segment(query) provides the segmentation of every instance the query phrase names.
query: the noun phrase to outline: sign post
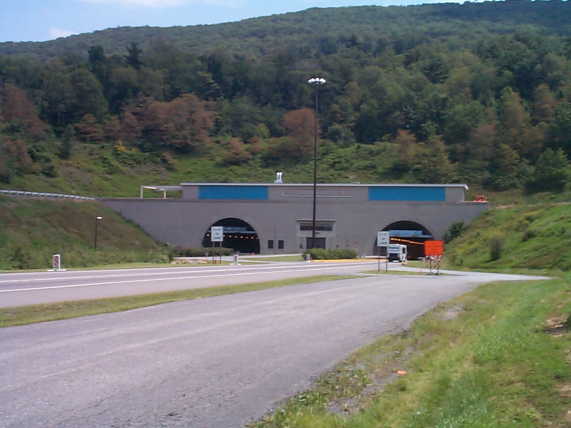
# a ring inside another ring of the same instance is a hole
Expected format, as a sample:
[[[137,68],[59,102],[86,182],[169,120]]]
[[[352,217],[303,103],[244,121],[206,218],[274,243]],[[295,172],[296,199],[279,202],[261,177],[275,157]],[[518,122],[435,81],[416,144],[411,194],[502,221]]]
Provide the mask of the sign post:
[[[426,263],[430,273],[434,273],[438,275],[439,273],[442,257],[444,253],[444,242],[440,240],[430,240],[424,242],[424,247],[425,257]]]
[[[214,242],[218,242],[223,243],[224,227],[222,226],[212,226],[211,229],[211,242],[216,243]],[[215,255],[213,255],[213,261],[215,261]],[[221,262],[221,254],[220,256],[220,264]],[[221,243],[220,246],[222,245]]]
[[[390,232],[386,231],[378,231],[377,234],[377,246],[380,248],[385,247],[386,256],[388,256],[388,248],[390,241]],[[378,272],[380,272],[380,264],[381,256],[379,253],[378,264]],[[386,257],[386,272],[388,272],[388,257]]]
[[[52,268],[50,271],[56,272],[60,272],[64,270],[61,267],[61,255],[59,254],[55,254],[53,255],[52,256]]]
[[[211,228],[211,241],[214,242],[222,242],[223,240],[223,226],[214,226],[212,227]]]

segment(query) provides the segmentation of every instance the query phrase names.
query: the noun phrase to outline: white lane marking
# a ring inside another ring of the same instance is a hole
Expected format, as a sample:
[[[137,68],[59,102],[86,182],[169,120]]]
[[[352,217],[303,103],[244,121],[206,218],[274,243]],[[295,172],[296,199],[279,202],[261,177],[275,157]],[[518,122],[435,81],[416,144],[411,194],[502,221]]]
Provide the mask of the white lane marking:
[[[243,273],[220,275],[214,275],[192,276],[191,277],[185,276],[170,278],[158,278],[121,281],[105,282],[82,284],[78,284],[55,286],[38,287],[30,288],[16,289],[0,290],[0,293],[10,293],[47,290],[88,287],[99,286],[124,284],[149,282],[178,280],[187,279],[192,280],[197,279],[238,276],[253,275],[260,273],[258,272],[248,272]],[[339,266],[326,266],[328,267],[317,268],[313,268],[312,271],[328,270],[333,269],[339,269]],[[277,273],[292,272],[292,268],[287,270],[277,270],[269,273]],[[304,272],[308,272],[307,268]]]
[[[120,273],[108,275],[72,276],[71,277],[65,276],[65,274],[48,278],[9,279],[5,280],[0,280],[0,284],[37,282],[46,281],[53,281],[54,279],[69,280],[84,280],[104,277],[107,278],[117,278],[129,276],[133,276],[133,272]],[[226,268],[195,268],[192,270],[186,270],[182,271],[184,273],[221,272],[227,272],[233,270],[250,271],[255,270],[255,271],[275,269],[275,266],[238,267],[230,266]],[[164,272],[141,272],[134,275],[152,276],[180,274],[181,270],[176,271]],[[362,263],[354,263],[350,265],[338,263],[334,265],[338,267],[347,266],[358,266],[371,264],[371,262],[366,262]],[[316,269],[316,265],[297,265],[296,268],[305,269]]]

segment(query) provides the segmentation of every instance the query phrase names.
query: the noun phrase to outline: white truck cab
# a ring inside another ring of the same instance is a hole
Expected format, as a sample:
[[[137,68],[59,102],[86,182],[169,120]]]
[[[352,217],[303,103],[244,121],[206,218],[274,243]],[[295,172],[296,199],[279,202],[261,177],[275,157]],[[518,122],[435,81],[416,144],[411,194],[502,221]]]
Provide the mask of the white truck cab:
[[[387,253],[388,261],[391,262],[391,261],[406,262],[407,258],[407,246],[400,244],[391,244],[388,246]]]

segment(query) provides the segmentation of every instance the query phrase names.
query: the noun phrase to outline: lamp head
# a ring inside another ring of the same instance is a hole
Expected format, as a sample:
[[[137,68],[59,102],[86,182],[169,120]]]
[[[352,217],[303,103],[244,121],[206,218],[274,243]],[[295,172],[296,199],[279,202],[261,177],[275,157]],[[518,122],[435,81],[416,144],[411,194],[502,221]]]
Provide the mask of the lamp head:
[[[315,86],[320,86],[325,84],[326,82],[327,81],[323,78],[319,77],[313,77],[308,80],[308,82],[309,84]]]

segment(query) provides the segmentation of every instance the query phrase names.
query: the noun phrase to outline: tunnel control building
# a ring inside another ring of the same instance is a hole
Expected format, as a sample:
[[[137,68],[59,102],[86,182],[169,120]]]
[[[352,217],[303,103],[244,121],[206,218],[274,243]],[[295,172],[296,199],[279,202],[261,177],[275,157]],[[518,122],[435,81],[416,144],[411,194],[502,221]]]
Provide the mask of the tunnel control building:
[[[211,246],[210,227],[224,226],[224,246],[246,253],[276,254],[300,252],[311,246],[313,184],[201,183],[183,183],[179,186],[142,186],[140,199],[103,199],[104,203],[139,225],[157,240],[177,246],[192,248]],[[428,239],[440,239],[452,223],[462,221],[467,223],[487,208],[487,203],[465,201],[467,186],[463,184],[317,184],[316,242],[313,247],[328,248],[352,248],[362,255],[371,255],[377,252],[376,239],[378,231],[390,231],[391,242],[407,244],[412,258],[422,256],[422,242]],[[163,193],[163,199],[143,198],[143,187]],[[179,191],[180,198],[165,198],[169,191]]]

